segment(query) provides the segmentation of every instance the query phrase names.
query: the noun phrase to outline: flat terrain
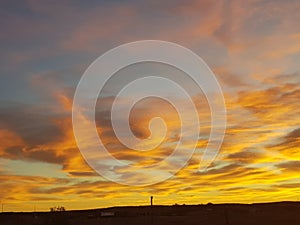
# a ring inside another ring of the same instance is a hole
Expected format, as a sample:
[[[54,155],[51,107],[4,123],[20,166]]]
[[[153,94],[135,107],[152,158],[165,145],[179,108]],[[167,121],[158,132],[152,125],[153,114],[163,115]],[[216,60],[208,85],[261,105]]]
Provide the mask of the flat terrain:
[[[76,211],[56,212],[20,213],[0,213],[0,224],[3,225],[74,225],[162,225],[250,225],[300,225],[300,203],[296,202],[281,202],[279,203],[247,204],[219,204],[197,205],[154,206],[126,207],[116,207],[101,209]]]

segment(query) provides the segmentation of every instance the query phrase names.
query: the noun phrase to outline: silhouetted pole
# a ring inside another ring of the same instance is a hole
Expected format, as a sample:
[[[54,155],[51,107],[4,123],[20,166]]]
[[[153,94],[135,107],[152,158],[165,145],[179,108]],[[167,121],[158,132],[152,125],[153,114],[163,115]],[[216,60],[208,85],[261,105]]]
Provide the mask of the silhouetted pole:
[[[150,212],[150,218],[151,216],[150,220],[150,224],[153,225],[153,196],[150,196],[150,203],[151,207]]]

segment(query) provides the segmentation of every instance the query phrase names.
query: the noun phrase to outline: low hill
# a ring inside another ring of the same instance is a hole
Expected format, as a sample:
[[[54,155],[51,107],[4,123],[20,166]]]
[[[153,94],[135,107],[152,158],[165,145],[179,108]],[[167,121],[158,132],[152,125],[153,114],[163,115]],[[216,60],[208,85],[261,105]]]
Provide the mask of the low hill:
[[[277,203],[245,204],[218,204],[196,205],[153,206],[119,207],[115,207],[100,209],[72,211],[58,212],[15,213],[4,213],[0,214],[0,224],[3,225],[89,225],[177,225],[258,225],[300,225],[300,203],[296,202],[279,202]]]

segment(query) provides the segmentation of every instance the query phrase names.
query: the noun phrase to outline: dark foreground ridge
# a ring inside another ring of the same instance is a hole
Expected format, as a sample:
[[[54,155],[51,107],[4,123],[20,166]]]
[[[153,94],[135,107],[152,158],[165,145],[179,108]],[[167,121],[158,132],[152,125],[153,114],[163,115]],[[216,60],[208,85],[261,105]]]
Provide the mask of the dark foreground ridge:
[[[218,204],[196,205],[153,206],[119,207],[115,207],[100,209],[74,211],[56,212],[14,213],[4,213],[0,214],[0,224],[3,225],[89,225],[177,225],[253,225],[300,225],[300,202],[279,202],[277,203],[243,204]]]

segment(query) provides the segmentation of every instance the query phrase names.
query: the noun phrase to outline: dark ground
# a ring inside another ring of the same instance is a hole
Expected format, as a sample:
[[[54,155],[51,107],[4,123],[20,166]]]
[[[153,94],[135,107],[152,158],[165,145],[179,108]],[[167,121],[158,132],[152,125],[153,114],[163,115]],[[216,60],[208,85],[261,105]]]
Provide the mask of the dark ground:
[[[119,207],[115,207],[103,209],[86,210],[78,211],[54,212],[20,213],[0,213],[0,224],[3,225],[89,225],[169,225],[257,225],[300,225],[300,203],[296,202],[281,202],[279,203],[249,204],[227,204],[189,205],[161,206]],[[108,212],[113,215],[106,214]]]

